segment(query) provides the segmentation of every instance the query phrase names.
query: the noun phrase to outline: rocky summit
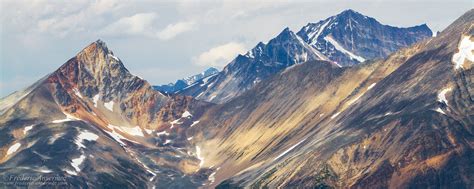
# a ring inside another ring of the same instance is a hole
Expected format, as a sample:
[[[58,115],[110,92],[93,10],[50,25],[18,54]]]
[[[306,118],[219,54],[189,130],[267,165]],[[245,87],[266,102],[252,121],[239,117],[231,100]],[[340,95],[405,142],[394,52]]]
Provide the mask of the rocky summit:
[[[195,100],[190,97],[176,95],[172,96],[166,95],[154,90],[148,82],[130,73],[124,66],[121,60],[112,53],[103,41],[98,40],[85,48],[58,69],[25,90],[13,94],[1,100],[2,112],[0,118],[1,148],[0,175],[5,178],[12,175],[39,174],[46,176],[62,176],[71,187],[88,186],[94,188],[106,187],[121,188],[143,188],[155,186],[180,187],[198,187],[205,181],[203,171],[199,172],[199,160],[195,155],[194,149],[186,149],[187,142],[184,130],[193,123],[194,116],[198,117],[209,104]],[[180,182],[174,182],[174,178],[179,178]]]

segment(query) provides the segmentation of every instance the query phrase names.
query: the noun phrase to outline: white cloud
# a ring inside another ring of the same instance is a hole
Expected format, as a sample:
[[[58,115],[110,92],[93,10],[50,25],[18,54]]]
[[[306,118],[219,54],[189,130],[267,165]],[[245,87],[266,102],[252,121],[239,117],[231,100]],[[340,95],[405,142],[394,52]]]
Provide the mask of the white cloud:
[[[196,24],[194,22],[188,21],[190,22],[179,22],[174,24],[170,24],[156,35],[163,40],[168,40],[173,38],[182,33],[193,30],[194,29]]]
[[[123,17],[111,24],[107,26],[103,29],[101,33],[109,35],[120,35],[124,34],[129,35],[134,35],[153,36],[154,27],[154,23],[158,16],[156,13],[140,13],[127,17]]]
[[[21,0],[5,0],[0,7],[2,12],[1,17],[3,26],[7,27],[9,31],[17,30],[16,33],[29,35],[36,34],[46,34],[63,38],[80,33],[82,37],[86,32],[93,33],[103,26],[104,26],[108,19],[117,15],[124,11],[129,6],[129,2],[116,0],[97,0],[93,1],[71,0],[66,3],[59,1],[55,1],[37,0],[33,1]]]
[[[158,38],[162,40],[168,40],[173,38],[177,36],[182,33],[193,30],[195,27],[195,23],[190,21],[186,22],[179,22],[174,24],[170,24],[160,31],[156,27],[158,15],[155,13],[149,12],[151,13],[140,13],[130,16],[121,18],[115,22],[110,24],[103,29],[99,33],[111,36],[130,35],[140,36],[145,37]]]
[[[192,58],[192,62],[195,64],[202,66],[204,66],[223,67],[239,54],[243,54],[246,50],[245,46],[241,43],[233,42],[232,42],[212,48],[196,57]]]

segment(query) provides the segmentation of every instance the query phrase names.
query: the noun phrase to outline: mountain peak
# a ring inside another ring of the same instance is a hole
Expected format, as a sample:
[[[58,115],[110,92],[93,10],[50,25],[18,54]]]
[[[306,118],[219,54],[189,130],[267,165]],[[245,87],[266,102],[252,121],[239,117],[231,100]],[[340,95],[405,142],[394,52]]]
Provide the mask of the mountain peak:
[[[97,41],[93,42],[80,51],[73,59],[71,59],[60,67],[57,71],[61,73],[65,77],[70,79],[75,82],[79,82],[79,80],[83,80],[86,78],[91,79],[95,79],[100,81],[105,80],[112,78],[119,78],[123,79],[129,77],[131,77],[129,72],[124,66],[118,57],[115,56],[111,50],[109,50],[105,42],[99,39]]]
[[[293,31],[291,31],[289,27],[287,27],[283,30],[282,30],[275,39],[286,40],[292,38],[296,38],[296,36]]]
[[[208,78],[215,75],[219,73],[219,70],[213,67],[209,67],[209,68],[198,74],[194,75],[181,79],[178,80],[174,83],[170,83],[166,85],[163,85],[153,86],[154,89],[160,91],[160,92],[169,94],[174,93],[188,87],[200,82],[207,82]]]
[[[93,43],[95,43],[97,47],[104,49],[106,51],[108,51],[108,48],[106,43],[100,39],[97,40]]]
[[[83,63],[87,62],[88,63],[92,63],[94,64],[102,62],[104,61],[98,61],[99,59],[103,59],[103,60],[107,59],[107,56],[111,55],[111,57],[112,57],[118,61],[118,57],[113,56],[113,52],[109,50],[106,44],[106,43],[99,39],[98,40],[91,43],[77,53],[76,57],[79,59],[83,59],[92,60],[90,61],[84,61]]]
[[[112,59],[116,61],[116,62],[120,62],[120,59],[114,55],[113,51],[108,48],[106,43],[100,39],[98,39],[87,46],[77,54],[78,59],[79,58],[87,58],[85,59],[97,58],[105,60],[108,59]],[[108,63],[108,61],[94,61],[92,62],[98,63],[103,62]]]
[[[433,32],[431,30],[426,23],[425,23],[411,27],[408,27],[413,29],[428,30],[426,31]]]
[[[105,42],[98,40],[93,42],[82,50],[74,57],[69,60],[54,72],[50,77],[50,83],[61,84],[61,87],[69,90],[70,86],[75,86],[84,96],[91,97],[99,94],[102,100],[106,100],[108,101],[118,98],[117,91],[123,92],[129,90],[133,90],[149,86],[147,82],[140,78],[130,73],[125,67],[120,59],[114,56],[113,52],[109,50]],[[69,101],[60,98],[60,104],[63,105],[69,104]],[[58,94],[61,98],[62,94]]]
[[[307,43],[324,54],[330,59],[338,63],[343,66],[348,66],[359,63],[366,59],[370,59],[384,57],[402,47],[408,46],[418,41],[432,36],[431,30],[425,25],[416,26],[408,28],[403,28],[385,25],[382,24],[375,19],[364,15],[352,9],[347,9],[336,15],[315,23],[310,23],[303,27],[297,34]]]
[[[107,46],[105,42],[100,39],[98,39],[94,42],[97,44],[102,45],[100,46],[105,46],[106,47]]]
[[[352,9],[347,9],[343,11],[339,14],[360,14],[360,13]]]
[[[203,73],[207,73],[214,72],[212,73],[216,72],[220,72],[219,71],[218,69],[213,67],[210,67],[203,72]]]
[[[337,15],[336,14],[336,18],[342,19],[345,20],[350,19],[348,18],[359,20],[370,18],[356,11],[351,9],[347,9]]]

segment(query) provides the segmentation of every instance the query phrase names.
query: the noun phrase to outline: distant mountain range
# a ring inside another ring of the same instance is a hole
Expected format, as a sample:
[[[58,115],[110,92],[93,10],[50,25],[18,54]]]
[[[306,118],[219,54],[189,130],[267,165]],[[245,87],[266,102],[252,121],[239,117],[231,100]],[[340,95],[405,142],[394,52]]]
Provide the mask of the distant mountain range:
[[[315,23],[309,23],[296,34],[286,27],[281,33],[266,44],[261,42],[244,55],[239,55],[231,62],[215,77],[209,80],[206,84],[190,87],[178,93],[192,96],[198,99],[216,103],[224,103],[250,89],[259,82],[268,78],[278,72],[293,65],[314,60],[326,60],[341,66],[352,66],[369,59],[384,58],[389,54],[401,48],[405,47],[432,36],[432,32],[425,24],[408,28],[400,28],[384,25],[371,18],[349,9],[337,15]]]
[[[208,79],[213,76],[220,72],[215,68],[211,67],[199,74],[198,74],[181,79],[177,80],[175,83],[171,83],[166,85],[163,85],[153,86],[154,89],[167,94],[172,94],[183,89],[201,81],[201,80]]]
[[[121,60],[100,40],[91,43],[56,70],[25,89],[14,93],[0,100],[0,178],[28,175],[32,178],[65,177],[65,188],[474,188],[474,162],[474,11],[472,8],[435,37],[431,37],[431,31],[424,25],[407,28],[398,28],[382,25],[375,20],[350,10],[313,24],[309,24],[296,34],[287,28],[266,44],[260,43],[244,55],[239,55],[220,72],[213,69],[166,86],[153,87],[146,81],[128,71]],[[0,188],[19,187],[14,183],[0,181]],[[40,184],[27,186],[31,188],[50,187]]]

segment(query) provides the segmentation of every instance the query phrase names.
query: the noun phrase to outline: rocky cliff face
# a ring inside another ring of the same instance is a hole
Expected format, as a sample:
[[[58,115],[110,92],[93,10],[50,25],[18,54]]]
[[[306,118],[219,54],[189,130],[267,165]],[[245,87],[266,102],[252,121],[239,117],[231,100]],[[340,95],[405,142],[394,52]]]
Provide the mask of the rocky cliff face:
[[[312,60],[326,60],[342,66],[352,66],[369,59],[384,58],[389,54],[401,48],[406,47],[418,41],[431,37],[433,32],[425,25],[406,28],[398,28],[381,24],[374,19],[363,15],[352,10],[348,10],[316,23],[310,23],[304,27],[296,34],[287,28],[282,31],[279,35],[266,44],[260,43],[244,55],[239,55],[231,62],[215,77],[211,79],[207,83],[190,87],[180,92],[182,94],[190,95],[202,100],[217,103],[226,102],[233,98],[254,87],[257,83],[290,66]]]
[[[429,39],[394,53],[384,60],[366,62],[357,66],[340,68],[324,61],[310,62],[288,68],[240,96],[224,104],[211,108],[187,134],[195,136],[194,145],[199,146],[205,166],[216,167],[214,182],[209,182],[209,187],[227,188],[231,187],[272,188],[282,187],[325,188],[419,188],[442,187],[470,188],[474,186],[472,179],[474,171],[469,165],[473,164],[473,126],[473,72],[474,56],[470,50],[474,40],[474,11],[470,10],[435,38]]]
[[[202,184],[206,174],[205,170],[199,171],[199,162],[194,153],[194,149],[185,149],[187,141],[183,131],[193,123],[194,116],[198,117],[210,104],[188,97],[176,95],[166,96],[155,90],[144,80],[131,74],[107,46],[100,40],[89,45],[57,70],[27,89],[2,100],[2,114],[0,118],[0,171],[3,179],[11,175],[30,174],[34,176],[64,176],[68,187],[74,186],[135,188],[156,187],[196,187]],[[7,182],[0,185],[8,188]],[[174,182],[175,178],[179,178],[180,182]]]
[[[365,16],[355,11],[349,9],[337,15],[315,23],[309,23],[300,30],[297,34],[307,43],[316,49],[321,52],[331,60],[336,62],[343,66],[348,66],[360,63],[366,60],[386,57],[393,52],[401,48],[409,46],[419,41],[423,40],[432,36],[432,32],[425,24],[407,28],[400,28],[381,24],[373,18]]]

